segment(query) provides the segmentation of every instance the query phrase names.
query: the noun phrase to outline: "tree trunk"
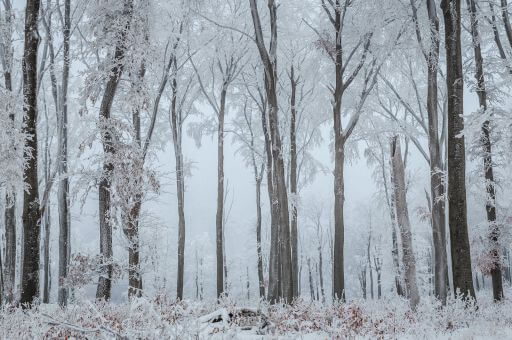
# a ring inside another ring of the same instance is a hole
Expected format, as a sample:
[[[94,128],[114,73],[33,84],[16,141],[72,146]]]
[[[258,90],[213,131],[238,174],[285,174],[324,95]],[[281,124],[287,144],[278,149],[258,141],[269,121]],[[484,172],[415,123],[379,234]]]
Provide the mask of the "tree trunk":
[[[60,119],[58,119],[58,142],[59,162],[58,169],[60,179],[58,189],[59,225],[59,277],[58,304],[66,307],[69,293],[69,289],[62,284],[67,278],[68,271],[70,250],[70,209],[69,186],[69,179],[67,173],[68,169],[67,165],[68,157],[68,106],[67,97],[69,80],[70,58],[70,40],[71,18],[70,0],[64,1],[63,54],[64,61],[63,66],[61,93],[61,104],[60,102],[61,114]]]
[[[221,102],[218,114],[218,161],[217,168],[218,172],[217,181],[217,202],[216,225],[216,245],[217,267],[217,298],[221,298],[224,293],[225,286],[224,285],[224,272],[225,268],[224,263],[224,239],[223,235],[224,207],[224,130],[225,108],[227,89],[227,84],[224,84],[221,94]]]
[[[265,287],[263,271],[263,257],[261,244],[262,240],[261,234],[262,222],[261,199],[261,192],[262,172],[261,175],[256,174],[256,198],[257,220],[256,228],[257,248],[257,264],[258,272],[259,294],[260,298],[265,298]],[[256,167],[254,171],[258,171]]]
[[[493,290],[493,297],[495,301],[500,301],[503,297],[503,289],[500,245],[499,243],[500,229],[496,220],[496,195],[494,181],[494,176],[492,158],[492,147],[490,137],[490,121],[486,120],[482,125],[481,140],[483,155],[484,175],[486,183],[486,210],[489,232],[489,236],[491,243],[490,255],[493,260],[493,266],[491,270],[491,274]],[[475,76],[477,85],[477,93],[481,110],[484,115],[487,110],[487,95],[484,75],[483,60],[481,49],[476,5],[474,0],[467,0],[470,12],[472,40],[474,49],[475,66],[476,66]]]
[[[290,103],[291,107],[290,130],[290,192],[292,197],[291,210],[291,242],[292,264],[293,294],[294,298],[298,297],[298,238],[297,219],[298,221],[297,212],[298,197],[297,188],[297,155],[296,132],[296,121],[297,117],[296,104],[296,93],[298,78],[295,77],[293,65],[290,72],[291,90],[291,98]]]
[[[265,142],[266,163],[267,187],[271,212],[271,237],[270,252],[269,275],[268,300],[272,303],[278,302],[280,297],[279,290],[279,258],[278,254],[279,236],[279,207],[275,198],[274,183],[274,173],[272,164],[272,148],[268,128],[267,112],[262,110],[261,114],[262,122],[262,126]]]
[[[175,76],[172,81],[171,125],[176,167],[176,179],[178,208],[178,221],[179,225],[178,232],[178,261],[177,284],[177,300],[183,300],[184,276],[184,263],[185,241],[185,224],[184,201],[185,188],[184,185],[184,161],[182,147],[182,131],[183,121],[181,111],[177,107],[177,83]]]
[[[268,4],[271,26],[271,34],[270,51],[267,51],[263,36],[259,14],[255,0],[249,0],[255,33],[255,39],[265,71],[265,87],[269,108],[269,125],[270,139],[272,147],[272,155],[277,203],[279,207],[279,259],[281,271],[281,281],[282,297],[286,303],[291,303],[293,299],[293,286],[292,263],[288,201],[288,197],[282,149],[282,144],[279,129],[277,87],[278,86],[277,71],[277,6],[274,0],[269,0]]]
[[[27,161],[24,171],[25,184],[31,189],[24,191],[23,222],[23,247],[22,278],[21,283],[22,287],[20,303],[30,306],[38,296],[39,284],[39,265],[40,255],[39,251],[41,216],[39,201],[38,176],[37,110],[37,58],[39,41],[38,24],[40,0],[27,0],[25,15],[25,37],[23,63],[23,92],[24,106],[23,131],[26,135],[24,157]]]
[[[344,155],[344,142],[341,141],[342,137],[339,132],[335,133],[335,160],[334,183],[334,195],[335,199],[334,208],[334,221],[335,225],[334,236],[334,250],[333,273],[333,298],[343,301],[345,300],[344,275]],[[336,121],[341,119],[340,114],[335,116],[335,127],[342,122],[337,122]]]
[[[467,297],[475,297],[472,274],[470,248],[468,232],[465,172],[465,140],[462,134],[464,128],[463,111],[463,89],[464,91],[461,46],[461,0],[443,0],[441,4],[445,23],[446,56],[448,99],[448,191],[449,213],[450,243],[451,243],[453,282],[455,294],[459,293]]]
[[[445,208],[444,195],[445,191],[443,180],[441,152],[438,129],[438,85],[439,41],[440,36],[439,31],[439,22],[436,11],[436,5],[434,0],[427,0],[427,6],[428,14],[432,32],[431,44],[428,55],[426,60],[428,73],[427,107],[429,126],[429,141],[431,184],[432,218],[432,229],[434,249],[434,287],[435,295],[444,305],[446,301],[448,285],[446,281],[448,268],[447,266]]]
[[[359,280],[361,289],[362,291],[362,295],[363,299],[367,300],[367,294],[366,275],[366,268],[367,267],[363,266],[358,275]]]
[[[105,263],[97,285],[96,298],[110,300],[113,270],[112,259],[112,224],[110,220],[111,200],[111,196],[110,192],[111,184],[109,177],[113,169],[113,165],[106,161],[103,165],[103,172],[101,180],[99,184],[99,213],[100,235],[100,252]],[[112,144],[112,138],[109,123],[112,105],[124,67],[124,57],[126,50],[126,42],[128,31],[130,27],[133,14],[133,0],[125,0],[122,16],[125,17],[126,22],[124,28],[121,32],[115,48],[113,68],[110,71],[101,104],[99,114],[102,127],[102,131],[103,150],[106,155],[116,153]]]
[[[16,271],[16,199],[15,190],[11,190],[14,192],[6,194],[5,213],[4,219],[5,223],[5,238],[6,242],[5,249],[5,265],[3,273],[3,280],[2,293],[7,303],[12,303],[14,300],[14,295]],[[10,0],[3,1],[4,7],[5,26],[6,33],[5,40],[2,47],[5,61],[4,78],[5,89],[10,93],[12,92],[12,63],[13,59],[12,38],[12,22],[13,16],[11,2]],[[14,125],[15,119],[14,110],[9,116],[12,124]]]
[[[307,259],[308,273],[309,278],[310,296],[312,301],[316,300],[315,299],[315,296],[313,284],[312,272],[311,271],[310,258]]]
[[[398,296],[404,296],[404,294],[401,282],[401,274],[399,254],[397,231],[396,230],[395,196],[394,190],[389,191],[388,184],[388,179],[386,174],[386,170],[384,156],[384,149],[381,143],[381,170],[382,178],[384,185],[386,201],[390,215],[391,226],[392,230],[392,251],[391,249],[395,280],[395,285]],[[393,186],[393,175],[391,169],[391,183]]]
[[[48,206],[46,209],[44,218],[45,232],[43,250],[44,263],[43,268],[43,293],[42,299],[43,303],[49,303],[50,285],[50,261],[49,252],[50,240],[51,218],[49,202],[48,201]]]
[[[402,243],[403,259],[405,274],[405,283],[412,310],[418,305],[420,299],[416,279],[416,265],[414,252],[412,242],[411,228],[410,223],[406,198],[405,174],[399,139],[396,135],[391,142],[391,157],[393,177],[393,187],[395,194],[395,203]]]
[[[372,301],[374,298],[374,289],[373,272],[372,267],[370,250],[371,246],[371,230],[368,238],[367,247],[367,260],[369,272],[370,282],[370,294]]]
[[[322,248],[319,244],[318,251],[318,255],[319,259],[318,260],[319,274],[320,286],[322,299],[322,303],[326,302],[325,301],[324,278],[323,280],[323,263]]]
[[[43,288],[42,299],[43,303],[49,303],[49,273],[50,267],[49,262],[49,253],[51,221],[51,204],[49,199],[46,207],[44,210],[44,230],[45,230],[43,246]],[[44,148],[44,172],[45,184],[48,188],[50,180],[50,170],[51,164],[50,151],[49,138],[50,140],[49,123],[47,111],[45,109],[46,130]]]

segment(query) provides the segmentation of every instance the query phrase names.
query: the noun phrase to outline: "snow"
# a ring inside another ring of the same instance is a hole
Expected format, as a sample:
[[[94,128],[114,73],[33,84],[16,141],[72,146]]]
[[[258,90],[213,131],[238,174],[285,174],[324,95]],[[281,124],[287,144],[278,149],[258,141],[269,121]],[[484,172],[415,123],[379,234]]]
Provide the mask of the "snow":
[[[0,311],[0,339],[72,338],[77,339],[93,338],[102,339],[243,339],[326,339],[341,338],[364,339],[414,339],[418,338],[435,339],[512,339],[512,301],[508,299],[498,304],[493,304],[491,295],[486,292],[479,295],[478,305],[451,298],[444,308],[435,299],[424,297],[415,312],[411,311],[407,300],[397,297],[378,300],[356,300],[343,304],[324,304],[301,300],[291,306],[279,305],[270,306],[263,302],[251,309],[228,299],[218,303],[187,301],[177,302],[161,297],[153,299],[140,298],[128,303],[118,305],[83,301],[71,305],[65,310],[54,304],[44,304],[30,310],[6,306]]]

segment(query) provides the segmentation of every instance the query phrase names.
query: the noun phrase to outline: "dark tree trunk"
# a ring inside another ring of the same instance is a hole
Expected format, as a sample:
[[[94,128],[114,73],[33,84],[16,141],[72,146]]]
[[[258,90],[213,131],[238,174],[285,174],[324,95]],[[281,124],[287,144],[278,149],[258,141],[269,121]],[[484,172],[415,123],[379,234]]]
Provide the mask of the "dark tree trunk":
[[[463,110],[463,89],[464,91],[461,46],[461,0],[443,0],[441,4],[445,25],[446,54],[448,101],[448,186],[449,220],[453,281],[455,293],[459,292],[463,296],[475,297],[472,274],[470,248],[468,232],[465,172],[465,142],[464,135],[460,136],[464,129]]]
[[[105,263],[97,285],[96,298],[101,299],[109,300],[111,295],[112,277],[113,272],[112,257],[112,225],[110,220],[111,200],[110,188],[111,188],[110,174],[113,169],[113,165],[106,161],[103,165],[103,172],[101,180],[99,184],[99,213],[100,235],[100,252]],[[112,144],[112,137],[109,125],[112,105],[124,67],[124,58],[126,50],[126,44],[127,34],[130,27],[133,14],[133,0],[125,0],[122,16],[126,19],[125,28],[121,31],[119,39],[116,44],[113,62],[113,66],[109,74],[101,104],[99,114],[102,127],[102,134],[103,150],[106,155],[116,153]]]
[[[493,297],[495,301],[500,301],[503,297],[503,290],[500,243],[499,243],[500,229],[496,220],[496,194],[495,190],[492,157],[492,146],[490,138],[490,121],[486,120],[482,125],[481,140],[483,155],[484,175],[486,183],[486,195],[487,193],[486,209],[489,232],[489,236],[491,243],[490,255],[494,262],[491,270],[491,274],[493,290]],[[476,5],[475,0],[467,0],[471,18],[471,29],[475,63],[476,68],[475,75],[477,87],[477,93],[479,100],[480,107],[484,114],[487,110],[487,95],[484,75],[483,60],[481,49]]]
[[[25,184],[31,189],[24,191],[23,224],[23,247],[22,278],[21,283],[22,289],[20,302],[26,306],[31,305],[38,296],[39,284],[39,265],[40,255],[39,251],[41,216],[39,201],[38,178],[37,107],[37,58],[39,41],[38,24],[40,0],[27,0],[25,15],[25,37],[23,63],[23,92],[24,106],[23,131],[26,135],[24,157],[27,161],[24,171]]]
[[[43,303],[49,303],[50,285],[50,269],[49,250],[50,242],[51,216],[50,212],[51,210],[49,204],[45,212],[44,217],[45,233],[44,237],[43,252],[44,261],[43,268],[43,293],[42,299]]]
[[[184,263],[185,241],[185,219],[184,206],[185,200],[184,171],[184,161],[182,147],[182,131],[183,123],[182,112],[177,106],[177,81],[175,76],[172,81],[171,125],[176,167],[176,183],[177,189],[178,211],[178,261],[177,284],[177,300],[183,300],[184,278]],[[176,61],[174,58],[174,65],[176,68]]]
[[[223,233],[224,211],[224,131],[225,109],[227,90],[227,84],[224,84],[221,94],[221,99],[220,108],[218,114],[218,141],[217,150],[218,154],[217,175],[217,202],[216,225],[216,244],[217,266],[216,264],[217,272],[217,299],[223,296],[225,287],[224,284],[224,272],[225,268],[224,263],[224,237]]]
[[[69,293],[69,289],[63,285],[68,273],[70,251],[70,207],[68,169],[67,163],[68,159],[68,106],[67,97],[69,80],[70,58],[70,41],[71,17],[70,0],[64,1],[63,54],[64,61],[63,66],[61,94],[61,101],[60,105],[61,111],[61,115],[58,120],[59,124],[58,148],[59,154],[59,176],[61,177],[59,181],[58,194],[59,220],[59,277],[58,304],[66,307]]]
[[[290,192],[292,196],[291,213],[291,242],[292,264],[293,292],[294,298],[298,297],[298,234],[297,223],[298,219],[297,212],[298,197],[297,188],[297,154],[296,131],[296,121],[297,117],[296,102],[296,94],[298,79],[294,73],[294,67],[292,66],[290,71],[291,93],[291,97],[290,104],[291,108],[290,129]]]

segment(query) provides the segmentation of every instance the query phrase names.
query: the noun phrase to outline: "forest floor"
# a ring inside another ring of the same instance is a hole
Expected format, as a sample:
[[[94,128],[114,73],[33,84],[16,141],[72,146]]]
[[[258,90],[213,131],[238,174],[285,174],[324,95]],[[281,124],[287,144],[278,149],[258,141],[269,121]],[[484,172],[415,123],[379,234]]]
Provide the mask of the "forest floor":
[[[335,305],[316,302],[300,301],[292,306],[275,305],[269,306],[263,303],[253,309],[227,300],[220,304],[188,301],[176,303],[162,296],[150,300],[143,298],[124,304],[100,304],[84,300],[63,309],[51,304],[43,304],[30,310],[8,307],[4,307],[0,313],[0,339],[32,339],[55,338],[94,339],[307,339],[419,339],[512,339],[512,299],[496,304],[492,303],[492,297],[486,292],[478,295],[478,304],[467,305],[459,300],[451,299],[443,309],[436,300],[427,297],[423,299],[415,312],[411,311],[406,300],[398,298],[375,300],[357,300],[344,304]]]

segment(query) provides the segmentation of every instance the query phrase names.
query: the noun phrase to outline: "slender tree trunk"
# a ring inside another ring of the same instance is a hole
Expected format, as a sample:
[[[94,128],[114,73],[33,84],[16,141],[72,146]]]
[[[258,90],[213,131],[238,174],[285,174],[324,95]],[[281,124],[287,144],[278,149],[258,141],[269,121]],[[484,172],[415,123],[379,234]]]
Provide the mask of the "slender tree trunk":
[[[482,125],[481,140],[483,155],[484,175],[486,183],[486,210],[489,232],[489,237],[492,245],[490,250],[490,255],[493,260],[493,266],[491,270],[491,274],[493,290],[493,297],[495,301],[500,301],[503,297],[503,289],[500,246],[499,242],[500,230],[499,226],[496,220],[496,195],[494,183],[494,176],[492,158],[492,146],[490,136],[490,121],[486,120]],[[481,110],[485,114],[487,110],[487,93],[486,89],[481,48],[476,5],[474,0],[467,0],[471,18],[471,29],[475,63],[476,69],[475,75],[477,86],[477,93]]]
[[[367,247],[367,260],[369,272],[370,282],[370,294],[372,301],[374,298],[374,287],[373,272],[372,267],[370,250],[371,248],[371,233],[368,238]]]
[[[323,280],[323,263],[322,248],[319,244],[318,251],[318,255],[319,259],[318,260],[319,274],[320,286],[322,298],[322,303],[326,302],[325,301],[324,278]]]
[[[269,0],[268,4],[271,26],[271,33],[270,50],[267,51],[262,31],[258,9],[255,0],[249,0],[255,33],[255,39],[265,71],[265,87],[269,108],[269,128],[272,153],[273,168],[275,180],[275,192],[279,209],[279,258],[281,273],[281,281],[282,297],[287,304],[293,302],[293,286],[292,263],[288,201],[288,197],[282,149],[282,144],[279,130],[278,109],[277,88],[278,84],[277,73],[277,6],[274,0]]]
[[[49,303],[49,269],[50,271],[49,258],[50,235],[51,227],[51,204],[49,200],[48,200],[46,208],[44,212],[44,230],[45,230],[43,246],[43,288],[42,299],[43,303]],[[49,139],[50,138],[47,109],[45,110],[46,130],[44,148],[44,171],[45,185],[48,186],[50,181],[50,172],[49,170],[51,166],[50,150]]]
[[[50,240],[51,218],[49,202],[45,212],[45,223],[44,221],[45,228],[45,232],[43,250],[44,263],[43,270],[43,295],[42,299],[43,303],[49,303],[50,285],[50,261],[49,254]]]
[[[443,180],[441,152],[438,129],[439,120],[438,115],[438,72],[440,36],[439,31],[439,22],[436,11],[436,5],[434,0],[427,0],[427,6],[428,14],[431,27],[431,45],[427,59],[428,76],[427,107],[429,126],[429,139],[431,186],[432,214],[432,227],[434,250],[434,286],[435,296],[440,299],[444,305],[446,301],[448,285],[446,281],[448,268],[447,264],[445,210],[445,203],[443,199],[445,190]]]
[[[40,0],[27,0],[25,15],[25,37],[23,63],[23,88],[24,106],[23,131],[26,135],[24,157],[27,161],[24,171],[25,184],[31,189],[24,191],[23,226],[23,247],[21,304],[31,305],[38,296],[39,284],[39,265],[40,255],[39,251],[41,216],[39,201],[38,178],[38,168],[37,164],[38,158],[37,127],[37,58],[39,41],[38,24]]]
[[[182,130],[183,122],[181,112],[177,107],[177,82],[175,76],[172,81],[172,95],[171,124],[175,158],[176,168],[176,183],[177,189],[178,211],[178,262],[177,285],[177,299],[181,300],[183,299],[184,277],[184,263],[185,241],[185,225],[184,200],[185,196],[184,175],[184,161],[182,149]]]
[[[69,293],[69,289],[62,284],[67,278],[68,271],[70,250],[70,209],[69,186],[69,179],[67,175],[68,168],[67,164],[68,158],[68,104],[67,97],[69,80],[70,58],[70,40],[71,18],[70,0],[64,1],[63,54],[64,61],[63,66],[61,94],[61,104],[60,102],[61,113],[58,129],[59,175],[60,177],[58,189],[59,225],[59,277],[58,304],[66,307]]]
[[[110,220],[111,200],[111,196],[110,192],[111,184],[109,177],[113,169],[112,163],[106,162],[103,165],[103,172],[101,180],[99,184],[99,207],[100,241],[100,252],[105,263],[104,268],[98,282],[96,294],[96,299],[102,299],[109,300],[111,295],[112,276],[113,272],[112,257],[112,224]],[[107,81],[99,112],[100,120],[103,127],[102,132],[103,150],[106,155],[116,153],[112,144],[112,138],[109,123],[112,105],[124,67],[124,58],[126,50],[126,36],[130,27],[133,14],[133,0],[125,0],[122,16],[126,19],[125,28],[121,31],[119,39],[116,45],[114,56],[114,63]]]
[[[313,284],[312,272],[311,271],[310,258],[308,258],[307,261],[308,270],[309,282],[310,292],[311,300],[313,301],[315,300],[315,296]]]
[[[290,72],[291,90],[291,98],[290,103],[291,107],[290,130],[290,190],[292,198],[291,211],[291,241],[292,263],[293,293],[293,297],[298,297],[298,234],[297,223],[298,219],[297,212],[298,197],[297,188],[297,155],[296,132],[296,121],[297,117],[296,102],[296,93],[298,78],[295,77],[293,65]]]
[[[220,109],[218,115],[218,158],[217,171],[218,169],[217,178],[217,202],[216,225],[216,244],[217,266],[217,298],[221,298],[224,293],[225,288],[224,283],[224,239],[223,235],[224,207],[224,130],[225,108],[227,89],[227,85],[224,83],[221,94],[221,100]]]
[[[461,46],[461,0],[443,0],[441,4],[445,23],[446,56],[448,99],[448,187],[449,219],[453,282],[455,293],[459,293],[463,296],[475,297],[472,274],[470,248],[468,231],[465,173],[465,140],[462,134],[464,128],[463,111],[463,89],[464,91]]]
[[[7,303],[12,303],[14,300],[14,295],[16,271],[16,195],[13,189],[13,192],[6,194],[5,205],[5,214],[4,218],[5,224],[5,238],[6,242],[5,249],[5,267],[0,267],[4,269],[2,274],[3,278],[2,293]],[[12,38],[12,22],[13,16],[11,2],[10,0],[3,1],[4,6],[5,28],[5,40],[2,44],[4,64],[4,82],[5,88],[8,93],[12,93],[12,63],[13,59]],[[13,110],[9,115],[13,127],[15,123],[15,115]]]
[[[415,309],[418,304],[420,299],[416,279],[416,265],[414,252],[412,243],[412,239],[410,223],[407,205],[406,196],[405,174],[399,139],[396,135],[391,142],[391,155],[393,178],[393,187],[395,194],[396,209],[398,220],[398,224],[401,235],[403,255],[403,261],[405,272],[405,284],[412,309]]]
[[[257,246],[257,254],[258,258],[257,263],[258,272],[259,294],[260,298],[265,298],[265,287],[263,271],[263,257],[261,244],[262,242],[261,232],[262,224],[261,197],[261,192],[262,172],[261,175],[256,174],[256,198],[257,220],[256,228]],[[254,171],[258,171],[256,167]]]

